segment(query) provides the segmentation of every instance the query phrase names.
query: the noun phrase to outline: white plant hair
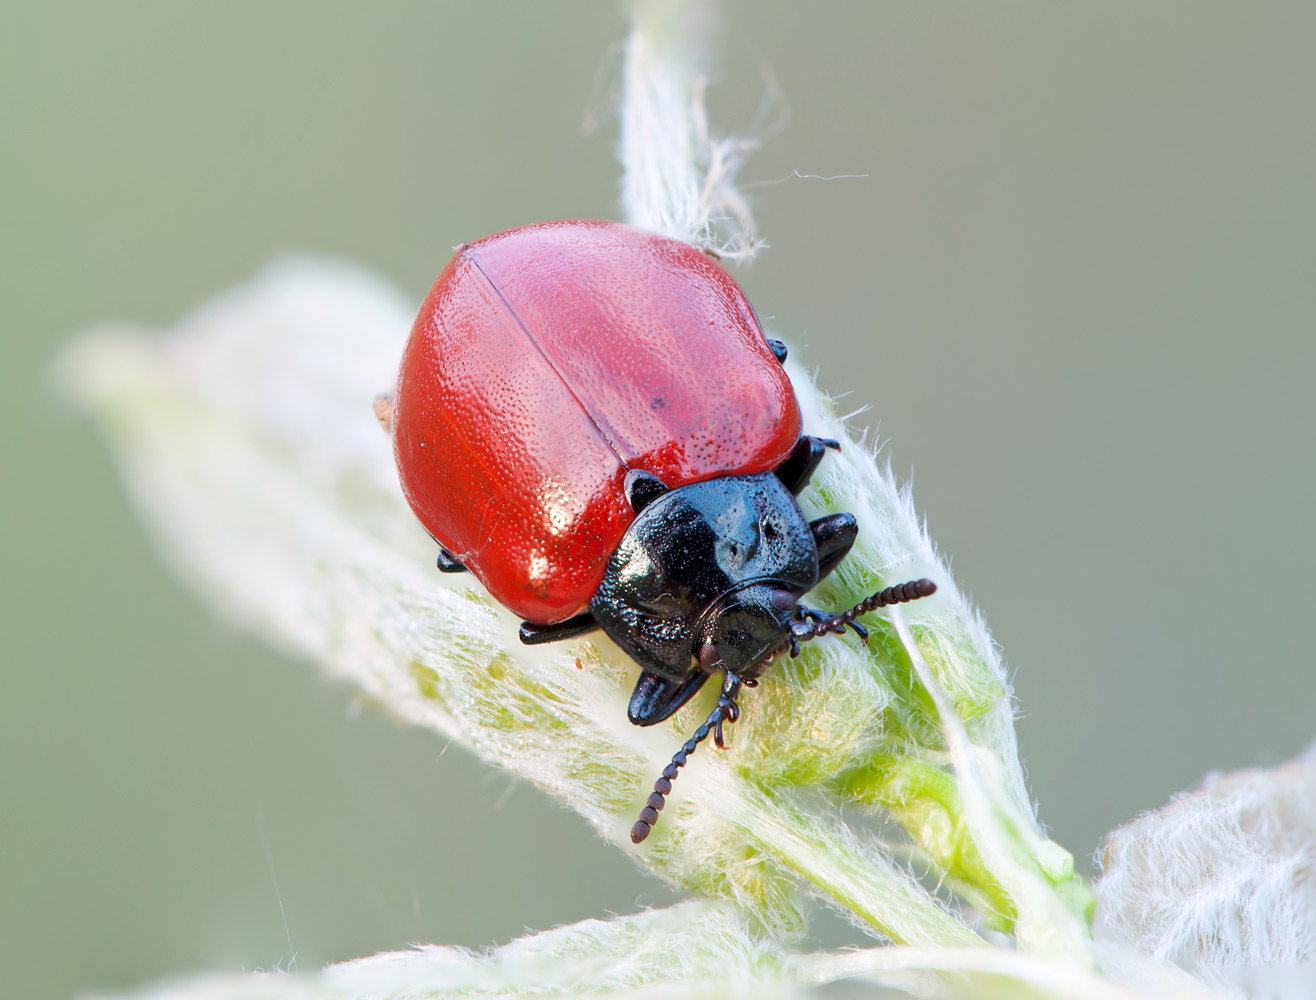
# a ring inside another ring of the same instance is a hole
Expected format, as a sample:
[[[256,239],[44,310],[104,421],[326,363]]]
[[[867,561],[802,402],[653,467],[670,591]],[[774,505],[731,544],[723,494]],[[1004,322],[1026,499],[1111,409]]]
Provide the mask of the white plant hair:
[[[1254,987],[1260,981],[1290,978],[1307,983],[1307,995],[1316,995],[1316,749],[1315,745],[1299,757],[1277,768],[1209,775],[1198,789],[1180,794],[1159,811],[1145,815],[1108,835],[1103,858],[1098,925],[1103,936],[1126,943],[1149,956],[1191,969],[1212,981]]]
[[[557,928],[481,954],[437,946],[367,958],[314,973],[201,977],[138,994],[155,997],[420,997],[728,992],[794,996],[839,979],[928,993],[1073,997],[1208,996],[1202,967],[1310,959],[1315,932],[1310,872],[1313,830],[1310,757],[1296,770],[1223,779],[1112,836],[1102,885],[1101,941],[1088,931],[1093,898],[1066,851],[1045,836],[1033,813],[1016,747],[1013,698],[998,651],[887,465],[853,435],[795,357],[787,363],[809,432],[843,441],[799,499],[808,518],[846,509],[860,522],[859,542],[810,600],[839,610],[888,585],[927,575],[939,585],[936,596],[865,620],[874,633],[867,647],[848,637],[809,644],[798,660],[778,659],[743,706],[731,750],[700,749],[676,784],[655,835],[637,849],[627,834],[655,776],[709,708],[710,690],[662,726],[630,726],[625,702],[638,670],[608,639],[591,636],[549,647],[519,644],[516,622],[469,577],[435,573],[432,546],[402,499],[389,447],[370,414],[372,397],[390,384],[416,308],[385,283],[344,262],[289,259],[195,311],[166,336],[125,326],[91,331],[66,355],[61,373],[73,396],[100,420],[164,556],[224,617],[359,688],[398,717],[438,733],[559,798],[638,863],[697,897],[669,909]],[[704,109],[696,2],[639,3],[624,67],[620,154],[625,220],[737,259],[762,246],[734,176],[753,143],[712,136]],[[874,947],[834,955],[795,951],[811,908],[836,908],[875,938]],[[906,843],[885,843],[841,817],[845,805],[884,810],[905,832]]]

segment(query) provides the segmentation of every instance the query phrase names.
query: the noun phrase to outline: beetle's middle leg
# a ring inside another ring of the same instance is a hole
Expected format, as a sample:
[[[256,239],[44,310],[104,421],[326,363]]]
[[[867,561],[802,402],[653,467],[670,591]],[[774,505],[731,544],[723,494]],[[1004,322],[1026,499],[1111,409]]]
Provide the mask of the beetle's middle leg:
[[[518,635],[523,644],[532,645],[571,639],[594,631],[601,627],[591,614],[587,612],[561,622],[550,624],[539,624],[523,620]]]
[[[788,456],[776,470],[776,474],[791,493],[796,495],[807,486],[814,472],[822,460],[826,449],[840,450],[840,443],[836,440],[805,435],[800,438]]]

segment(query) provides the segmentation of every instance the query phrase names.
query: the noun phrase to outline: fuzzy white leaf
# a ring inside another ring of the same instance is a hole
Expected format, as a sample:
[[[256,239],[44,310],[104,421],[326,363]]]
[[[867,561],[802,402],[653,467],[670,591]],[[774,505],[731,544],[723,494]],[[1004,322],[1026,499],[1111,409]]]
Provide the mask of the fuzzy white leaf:
[[[717,138],[711,134],[703,102],[704,79],[698,66],[714,5],[690,0],[644,0],[635,5],[635,29],[628,41],[624,73],[619,159],[623,167],[622,206],[627,222],[635,227],[701,245],[727,260],[750,259],[760,247],[749,204],[733,182],[741,166],[758,144],[737,137]]]
[[[786,955],[747,934],[730,907],[687,902],[667,909],[607,921],[591,920],[529,936],[499,948],[479,953],[460,948],[425,946],[334,965],[316,973],[276,973],[205,977],[166,983],[138,996],[143,1000],[303,1000],[467,997],[621,995],[631,996],[724,995],[728,987],[736,995],[761,995],[769,998],[801,996],[803,985],[794,981]]]
[[[1114,831],[1107,840],[1098,891],[1098,929],[1102,936],[1124,942],[1153,957],[1173,962],[1217,981],[1243,987],[1250,997],[1316,997],[1316,750],[1316,746],[1281,767],[1209,775],[1199,789],[1176,796],[1169,804]]]
[[[582,996],[750,998],[772,1000],[830,995],[818,987],[841,982],[850,984],[849,995],[863,995],[865,986],[895,989],[926,997],[1015,998],[1025,996],[1063,1000],[1208,1000],[1189,980],[1169,974],[1155,978],[1155,991],[1139,992],[1063,963],[1004,950],[888,947],[796,955],[745,929],[731,907],[692,902],[608,921],[589,920],[528,936],[503,947],[479,952],[459,948],[424,946],[330,966],[318,972],[281,972],[199,977],[163,983],[134,997],[141,1000],[432,1000],[454,997],[578,997]]]

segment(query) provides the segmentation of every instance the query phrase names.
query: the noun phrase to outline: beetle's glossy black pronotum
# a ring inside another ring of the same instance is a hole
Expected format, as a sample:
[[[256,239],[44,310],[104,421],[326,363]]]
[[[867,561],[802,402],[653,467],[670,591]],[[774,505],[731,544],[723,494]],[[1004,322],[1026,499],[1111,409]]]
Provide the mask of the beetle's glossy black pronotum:
[[[636,725],[654,725],[675,713],[716,673],[724,677],[717,706],[664,770],[630,835],[639,844],[653,827],[680,766],[710,732],[722,747],[724,726],[736,720],[740,687],[753,686],[773,655],[827,633],[866,632],[854,619],[874,608],[930,595],[936,585],[923,579],[885,589],[840,616],[807,608],[800,599],[838,564],[853,545],[858,526],[849,513],[807,521],[795,500],[834,441],[804,435],[781,343],[766,338],[741,290],[713,259],[684,243],[602,222],[559,222],[511,230],[459,248],[422,307],[405,351],[395,393],[380,413],[391,427],[401,483],[414,512],[440,545],[439,569],[474,572],[498,601],[524,618],[520,639],[531,644],[575,637],[600,628],[642,667],[627,713]]]

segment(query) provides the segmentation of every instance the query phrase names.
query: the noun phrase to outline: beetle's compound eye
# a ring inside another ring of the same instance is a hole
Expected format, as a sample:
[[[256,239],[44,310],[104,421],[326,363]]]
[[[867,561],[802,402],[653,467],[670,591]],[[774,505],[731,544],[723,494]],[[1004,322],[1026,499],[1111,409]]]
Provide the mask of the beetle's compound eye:
[[[712,673],[716,668],[719,658],[719,654],[716,646],[711,642],[704,642],[699,648],[697,656],[700,669],[706,673]]]

